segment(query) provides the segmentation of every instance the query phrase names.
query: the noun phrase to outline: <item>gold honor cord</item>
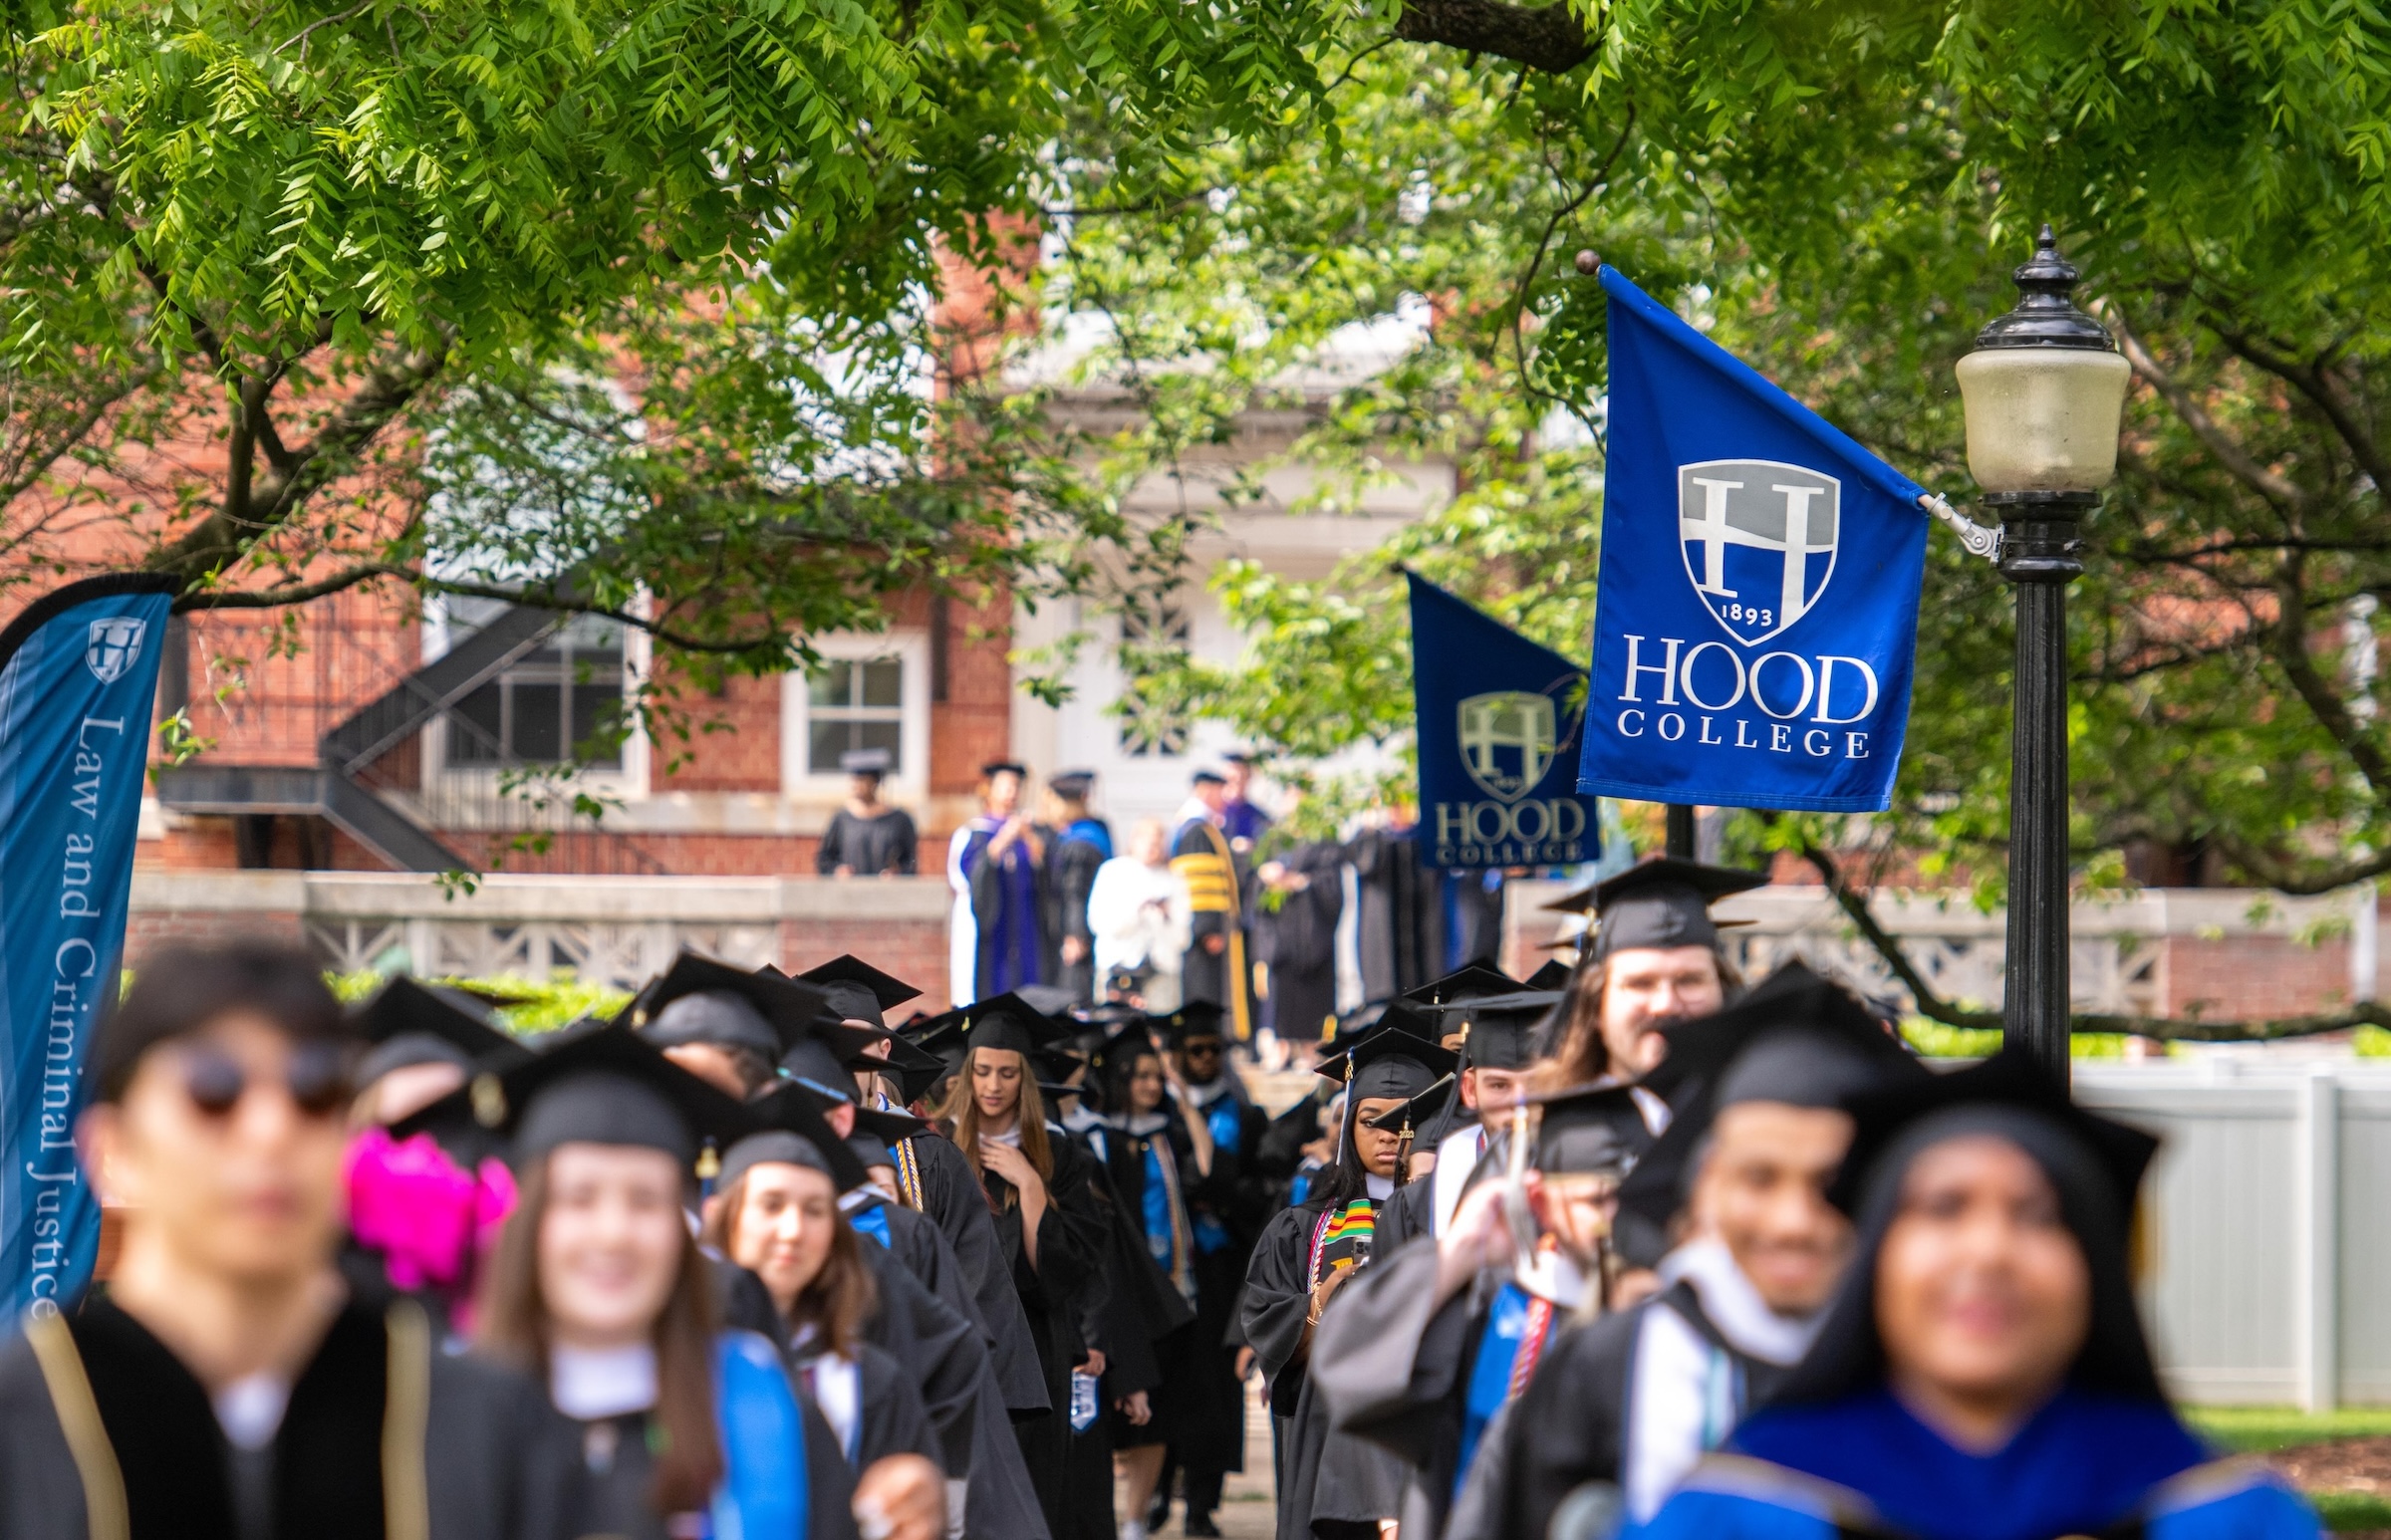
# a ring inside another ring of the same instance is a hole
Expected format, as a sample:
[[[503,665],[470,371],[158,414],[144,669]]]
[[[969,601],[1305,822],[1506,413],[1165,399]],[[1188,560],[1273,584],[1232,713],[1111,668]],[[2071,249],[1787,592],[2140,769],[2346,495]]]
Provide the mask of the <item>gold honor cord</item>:
[[[85,1493],[89,1540],[130,1540],[129,1502],[120,1467],[70,1330],[58,1314],[51,1312],[27,1319],[26,1335],[41,1371]]]

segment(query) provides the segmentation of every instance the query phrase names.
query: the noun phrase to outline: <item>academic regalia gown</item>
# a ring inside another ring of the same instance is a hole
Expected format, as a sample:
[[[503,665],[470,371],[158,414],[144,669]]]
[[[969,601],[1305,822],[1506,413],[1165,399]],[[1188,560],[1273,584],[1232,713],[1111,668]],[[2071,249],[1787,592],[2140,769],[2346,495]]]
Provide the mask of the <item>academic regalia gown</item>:
[[[1069,1480],[1071,1376],[1085,1343],[1076,1313],[1077,1297],[1102,1265],[1109,1239],[1106,1219],[1090,1186],[1095,1168],[1093,1159],[1062,1131],[1049,1127],[1048,1142],[1053,1161],[1046,1208],[1037,1235],[1037,1264],[1032,1267],[1025,1247],[1020,1205],[1010,1183],[990,1171],[983,1178],[990,1202],[996,1205],[996,1226],[1007,1276],[1020,1298],[1053,1412],[1015,1423],[1015,1433],[1049,1529],[1058,1537],[1074,1533],[1072,1488]]]
[[[1247,936],[1250,920],[1250,872],[1244,855],[1231,849],[1228,839],[1203,816],[1199,805],[1190,803],[1174,833],[1170,853],[1173,871],[1188,884],[1191,897],[1191,942],[1182,962],[1183,999],[1222,1005],[1231,1034],[1241,1040],[1250,1036],[1253,1021]],[[1207,950],[1206,941],[1218,942],[1220,951]]]
[[[1491,1540],[1525,1525],[1548,1526],[1555,1511],[1575,1492],[1593,1482],[1622,1487],[1640,1441],[1639,1426],[1660,1427],[1643,1419],[1633,1396],[1640,1348],[1652,1339],[1651,1311],[1668,1311],[1708,1347],[1721,1371],[1717,1376],[1721,1399],[1712,1426],[1701,1435],[1712,1446],[1725,1436],[1745,1408],[1758,1404],[1784,1380],[1789,1368],[1739,1350],[1710,1320],[1695,1289],[1683,1281],[1626,1310],[1562,1329],[1544,1351],[1502,1438],[1501,1481],[1482,1508],[1494,1528],[1465,1534],[1457,1522],[1448,1540]],[[1473,1488],[1492,1477],[1473,1467],[1469,1480]]]
[[[1255,1248],[1241,1312],[1241,1326],[1270,1385],[1271,1413],[1279,1420],[1277,1540],[1311,1540],[1315,1536],[1376,1536],[1380,1521],[1399,1517],[1408,1473],[1402,1462],[1384,1447],[1333,1430],[1309,1369],[1309,1345],[1305,1339],[1310,1296],[1312,1241],[1324,1211],[1318,1204],[1283,1209],[1266,1227]]]
[[[1434,1296],[1439,1253],[1433,1241],[1379,1253],[1368,1268],[1340,1290],[1319,1329],[1313,1378],[1334,1427],[1387,1448],[1403,1461],[1411,1473],[1401,1516],[1404,1533],[1434,1540],[1442,1531],[1460,1459],[1469,1368],[1484,1333],[1484,1320],[1471,1314],[1466,1292],[1438,1306]]]
[[[977,1318],[986,1333],[991,1361],[1005,1406],[1016,1418],[1037,1415],[1066,1403],[1052,1403],[1018,1290],[1014,1288],[995,1220],[967,1159],[948,1139],[922,1132],[892,1147],[907,1203],[931,1219],[946,1238],[962,1278],[971,1291]]]
[[[903,1364],[920,1393],[942,1453],[941,1462],[950,1480],[966,1481],[963,1510],[969,1534],[997,1540],[1041,1540],[1048,1532],[978,1332],[967,1318],[929,1292],[895,1255],[875,1241],[863,1250],[880,1290],[879,1306],[865,1325],[864,1338]]]
[[[956,830],[949,846],[948,879],[957,900],[950,923],[952,990],[956,1003],[967,1003],[1005,993],[1021,985],[1041,982],[1042,943],[1039,935],[1038,859],[1026,838],[1017,841],[994,860],[988,859],[987,850],[1003,822],[989,815],[980,815]]]
[[[2164,1405],[2065,1389],[1997,1451],[1981,1455],[1951,1446],[1880,1387],[1834,1404],[1791,1406],[1755,1414],[1721,1453],[1710,1456],[1640,1536],[1660,1540],[1836,1540],[1839,1535],[1889,1540],[2043,1540],[2065,1534],[2140,1540],[2313,1540],[2321,1531],[2314,1513],[2261,1463],[2250,1460],[2214,1461]]]
[[[791,1369],[834,1433],[834,1441],[852,1469],[860,1472],[879,1459],[898,1454],[917,1454],[940,1464],[945,1452],[907,1368],[893,1355],[867,1341],[859,1341],[841,1360],[825,1355],[810,1356],[801,1348],[791,1355]],[[851,1396],[852,1415],[843,1407],[838,1417],[833,1416],[834,1406]],[[834,1389],[832,1381],[847,1382]]]
[[[578,1422],[589,1495],[580,1533],[632,1540],[670,1540],[671,1531],[649,1503],[654,1479],[653,1442],[658,1430],[650,1412],[632,1412]],[[856,1475],[842,1456],[836,1436],[811,1400],[799,1394],[795,1399],[803,1429],[806,1490],[807,1540],[860,1540],[852,1512]]]
[[[858,818],[843,806],[834,814],[816,855],[817,873],[826,876],[834,874],[842,865],[858,876],[876,876],[887,873],[911,876],[918,872],[918,838],[916,826],[909,813],[893,807],[870,819]]]
[[[1196,1246],[1196,1320],[1191,1328],[1183,1402],[1173,1441],[1173,1459],[1187,1471],[1190,1500],[1196,1512],[1207,1511],[1225,1473],[1243,1469],[1245,1396],[1234,1369],[1237,1348],[1230,1342],[1256,1236],[1268,1217],[1261,1185],[1248,1171],[1247,1154],[1259,1139],[1265,1116],[1236,1099],[1233,1086],[1214,1083],[1219,1089],[1198,1107],[1213,1141],[1212,1170],[1202,1177],[1183,1168]]]
[[[1098,869],[1112,856],[1111,833],[1101,819],[1083,819],[1050,834],[1040,874],[1041,937],[1044,950],[1043,981],[1071,991],[1076,999],[1085,1002],[1095,999],[1094,938],[1088,915],[1088,902]],[[1060,946],[1067,937],[1081,942],[1082,952],[1077,962],[1064,962]]]
[[[1256,903],[1252,917],[1256,953],[1267,966],[1268,1020],[1275,1034],[1286,1041],[1317,1042],[1336,1015],[1336,933],[1344,905],[1342,875],[1345,855],[1341,846],[1314,843],[1301,846],[1277,858],[1288,871],[1310,878],[1307,888],[1277,894],[1275,905]]]
[[[541,1388],[522,1376],[480,1361],[441,1353],[420,1310],[403,1302],[385,1315],[353,1302],[340,1312],[296,1384],[268,1459],[276,1536],[294,1540],[384,1533],[386,1500],[427,1513],[430,1540],[560,1540],[586,1533],[580,1449],[571,1424],[554,1412]],[[236,1540],[231,1454],[204,1388],[153,1335],[103,1297],[94,1297],[74,1316],[50,1316],[0,1346],[0,1536],[7,1540],[80,1540],[103,1531],[91,1522],[86,1479],[115,1466],[106,1500],[125,1503],[127,1540]],[[96,1407],[98,1438],[82,1446],[69,1436]],[[75,1411],[63,1422],[54,1385]]]
[[[1182,1183],[1195,1169],[1192,1144],[1178,1117],[1159,1115],[1091,1127],[1083,1137],[1102,1164],[1103,1192],[1113,1219],[1109,1282],[1107,1400],[1118,1401],[1139,1391],[1148,1392],[1153,1418],[1135,1426],[1119,1415],[1112,1422],[1116,1448],[1176,1441],[1190,1329],[1195,1321],[1194,1237]]]
[[[1359,906],[1357,939],[1365,997],[1373,1000],[1390,999],[1444,974],[1445,930],[1440,872],[1422,866],[1412,830],[1372,830],[1363,831],[1346,845],[1346,857],[1356,869]]]

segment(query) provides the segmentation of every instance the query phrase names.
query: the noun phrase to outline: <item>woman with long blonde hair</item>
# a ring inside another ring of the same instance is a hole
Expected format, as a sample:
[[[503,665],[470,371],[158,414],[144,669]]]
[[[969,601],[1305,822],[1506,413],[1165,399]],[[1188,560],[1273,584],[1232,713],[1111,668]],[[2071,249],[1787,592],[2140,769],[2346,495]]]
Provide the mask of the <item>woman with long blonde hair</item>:
[[[955,1145],[978,1174],[1032,1335],[1054,1412],[1014,1424],[1025,1462],[1052,1534],[1062,1540],[1078,1533],[1067,1480],[1073,1434],[1099,1435],[1101,1422],[1074,1427],[1072,1384],[1075,1373],[1102,1378],[1103,1355],[1083,1339],[1078,1305],[1096,1275],[1108,1233],[1092,1187],[1094,1160],[1047,1121],[1033,1066],[1033,1054],[1063,1039],[1066,1031],[1015,995],[1006,994],[974,1005],[959,1027],[965,1053],[943,1111]],[[1110,1533],[1108,1494],[1101,1533]]]

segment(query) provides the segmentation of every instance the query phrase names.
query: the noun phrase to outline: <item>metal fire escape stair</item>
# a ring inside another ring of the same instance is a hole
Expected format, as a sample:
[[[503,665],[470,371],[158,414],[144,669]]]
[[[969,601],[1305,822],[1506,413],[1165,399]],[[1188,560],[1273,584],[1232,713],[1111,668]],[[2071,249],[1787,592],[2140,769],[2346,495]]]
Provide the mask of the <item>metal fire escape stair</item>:
[[[278,814],[320,816],[398,870],[434,873],[477,869],[400,804],[361,781],[361,772],[541,643],[561,621],[555,612],[514,605],[433,661],[404,675],[397,684],[344,719],[319,739],[317,767],[267,767],[199,762],[168,768],[158,778],[160,805],[180,813],[223,816]]]

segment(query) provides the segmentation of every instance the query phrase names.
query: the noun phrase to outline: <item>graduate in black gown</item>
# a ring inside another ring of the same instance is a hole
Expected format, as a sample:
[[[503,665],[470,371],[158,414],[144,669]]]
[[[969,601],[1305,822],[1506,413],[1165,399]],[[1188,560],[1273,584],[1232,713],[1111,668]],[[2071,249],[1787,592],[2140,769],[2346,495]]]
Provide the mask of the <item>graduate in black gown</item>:
[[[1276,1215],[1256,1245],[1241,1307],[1241,1328],[1270,1384],[1271,1413],[1279,1419],[1278,1540],[1310,1540],[1314,1536],[1375,1536],[1381,1524],[1399,1517],[1407,1475],[1401,1462],[1381,1446],[1333,1432],[1309,1370],[1315,1330],[1337,1291],[1370,1263],[1374,1248],[1374,1212],[1399,1188],[1398,1134],[1367,1127],[1370,1120],[1401,1107],[1452,1071],[1455,1056],[1408,1029],[1429,1030],[1425,1019],[1392,1005],[1368,1034],[1325,1065],[1324,1072],[1345,1080],[1347,1104],[1338,1136],[1337,1155],[1301,1203]]]
[[[2008,1051],[1982,1066],[1859,1104],[1860,1134],[1835,1195],[1857,1218],[1856,1253],[1811,1351],[1771,1400],[1701,1465],[1642,1533],[1661,1540],[1833,1540],[1837,1535],[1935,1540],[2036,1540],[2065,1535],[2136,1536],[2151,1540],[2314,1540],[2317,1516],[2259,1461],[2218,1460],[2177,1418],[2151,1360],[2126,1262],[2136,1192],[2157,1141],[2072,1106],[2063,1087],[2022,1053]]]
[[[931,1219],[945,1236],[971,1295],[971,1314],[981,1327],[1003,1403],[1014,1417],[1039,1414],[1049,1407],[1025,1319],[1002,1266],[995,1226],[974,1175],[950,1143],[920,1119],[886,1128],[901,1201]],[[905,1083],[934,1058],[886,1027],[885,1010],[917,997],[921,991],[848,954],[798,974],[798,981],[820,990],[826,1000],[810,1029],[782,1058],[781,1074],[810,1086],[833,1104],[824,1114],[842,1139],[857,1132],[856,1118],[867,1110],[891,1110],[893,1104],[878,1090],[885,1075]],[[959,1012],[923,1024],[926,1032],[944,1022],[960,1024]]]
[[[1060,1540],[1092,1521],[1095,1504],[1075,1498],[1067,1480],[1071,1447],[1073,1372],[1101,1372],[1089,1358],[1077,1311],[1079,1296],[1093,1282],[1108,1244],[1107,1222],[1091,1190],[1094,1161],[1057,1128],[1048,1125],[1029,1059],[1039,1049],[1062,1041],[1067,1032],[1017,996],[1007,994],[972,1004],[957,1029],[964,1050],[963,1071],[955,1080],[946,1111],[955,1149],[977,1174],[983,1202],[994,1214],[1007,1277],[1020,1297],[1053,1412],[1016,1423],[1017,1436],[1050,1529]],[[1110,1500],[1101,1503],[1103,1529],[1111,1529]]]
[[[961,1516],[965,1533],[997,1540],[1041,1540],[1048,1533],[1015,1438],[970,1292],[964,1288],[959,1265],[935,1224],[894,1198],[894,1157],[884,1137],[860,1133],[847,1143],[863,1168],[840,1178],[853,1181],[839,1197],[841,1211],[862,1242],[861,1255],[876,1281],[877,1298],[861,1329],[865,1340],[897,1361],[921,1395],[948,1480],[948,1511]],[[803,1085],[788,1084],[749,1107],[756,1122],[814,1139],[841,1115],[839,1104]],[[855,1108],[856,1123],[902,1137],[917,1121],[903,1115]]]
[[[1154,1359],[1153,1383],[1114,1424],[1115,1463],[1124,1481],[1125,1540],[1144,1540],[1147,1515],[1162,1475],[1167,1448],[1181,1438],[1181,1419],[1189,1404],[1198,1293],[1195,1228],[1187,1195],[1192,1186],[1210,1180],[1215,1155],[1210,1128],[1189,1105],[1149,1023],[1140,1019],[1123,1028],[1091,1055],[1091,1072],[1102,1084],[1105,1118],[1086,1137],[1105,1165],[1115,1203],[1128,1222],[1135,1269],[1122,1269],[1140,1283],[1141,1325]],[[1147,1304],[1167,1288],[1170,1297]]]
[[[587,1531],[658,1540],[695,1528],[825,1540],[857,1534],[856,1512],[881,1509],[918,1540],[932,1540],[943,1528],[943,1480],[929,1462],[894,1458],[856,1478],[819,1413],[795,1392],[773,1340],[719,1323],[724,1268],[701,1253],[683,1211],[701,1150],[709,1159],[748,1126],[740,1106],[625,1030],[606,1029],[579,1037],[479,1089],[481,1118],[512,1135],[521,1194],[486,1273],[476,1312],[476,1351],[545,1379],[553,1405],[576,1422],[593,1498]]]
[[[887,1455],[910,1453],[944,1465],[945,1453],[907,1367],[864,1335],[880,1293],[860,1240],[839,1210],[840,1189],[863,1179],[842,1143],[825,1152],[818,1142],[784,1129],[749,1135],[724,1154],[715,1189],[707,1201],[703,1238],[710,1247],[764,1281],[784,1328],[789,1367],[827,1421],[850,1468],[861,1471]]]
[[[1204,1126],[1212,1145],[1211,1169],[1185,1191],[1194,1235],[1196,1315],[1186,1359],[1186,1373],[1162,1486],[1167,1494],[1176,1471],[1185,1494],[1184,1533],[1197,1538],[1218,1533],[1214,1517],[1228,1473],[1243,1471],[1245,1401],[1236,1324],[1237,1308],[1256,1237],[1284,1198],[1274,1198],[1267,1177],[1253,1168],[1253,1156],[1269,1121],[1253,1104],[1228,1060],[1219,1006],[1195,1001],[1159,1021],[1179,1071],[1174,1094]]]
[[[1311,841],[1284,852],[1255,868],[1256,898],[1250,922],[1258,961],[1266,966],[1268,1023],[1280,1041],[1316,1045],[1336,1015],[1336,934],[1344,906],[1342,846]]]
[[[1045,836],[1039,876],[1040,937],[1046,949],[1041,981],[1065,990],[1075,1003],[1091,1003],[1095,996],[1093,933],[1087,908],[1098,869],[1114,856],[1112,833],[1105,821],[1089,812],[1088,803],[1095,777],[1092,771],[1065,771],[1048,778],[1040,817]]]
[[[832,817],[815,856],[818,875],[839,877],[916,875],[918,871],[918,833],[910,814],[880,801],[883,781],[894,760],[886,748],[842,752],[839,765],[851,776],[848,801]]]
[[[1401,1521],[1405,1532],[1436,1540],[1456,1492],[1494,1420],[1536,1369],[1549,1343],[1566,1322],[1591,1319],[1605,1309],[1610,1220],[1620,1179],[1634,1157],[1619,1117],[1628,1094],[1621,1088],[1591,1088],[1527,1098],[1517,1107],[1505,1146],[1524,1139],[1517,1192],[1530,1234],[1513,1234],[1508,1171],[1482,1168],[1446,1233],[1381,1255],[1322,1318],[1314,1375],[1336,1427],[1388,1446],[1413,1468]]]
[[[913,1132],[891,1131],[889,1142],[898,1193],[904,1204],[930,1219],[947,1239],[987,1340],[990,1361],[1005,1407],[1015,1420],[1044,1415],[1053,1406],[1026,1315],[1004,1259],[996,1222],[977,1174],[949,1138],[927,1123]],[[890,1045],[916,1062],[949,1057],[959,1066],[965,1010],[914,1022],[912,1041]],[[932,1097],[943,1107],[948,1077],[936,1070],[919,1076],[909,1065],[899,1075],[910,1105]],[[892,1058],[872,1063],[856,1059],[848,1066],[862,1077],[898,1063]],[[863,1001],[851,999],[847,1009],[862,1010]]]
[[[1781,969],[1724,1013],[1673,1029],[1670,1057],[1651,1079],[1672,1093],[1670,1129],[1631,1170],[1621,1190],[1622,1212],[1643,1219],[1618,1231],[1628,1262],[1659,1265],[1661,1292],[1628,1310],[1569,1330],[1551,1345],[1485,1460],[1471,1474],[1454,1524],[1455,1538],[1545,1531],[1564,1504],[1606,1506],[1638,1523],[1648,1520],[1704,1452],[1723,1440],[1745,1410],[1763,1400],[1806,1351],[1841,1271],[1851,1227],[1825,1197],[1851,1139],[1846,1103],[1878,1088],[1919,1084],[1928,1074],[1855,997],[1796,963]],[[1657,1238],[1667,1255],[1639,1253]]]
[[[255,943],[153,954],[99,1027],[88,1064],[93,1100],[78,1130],[105,1197],[123,1205],[124,1241],[108,1291],[33,1313],[0,1349],[0,1538],[66,1540],[109,1533],[131,1540],[279,1540],[386,1532],[387,1514],[413,1514],[431,1540],[562,1540],[585,1532],[577,1440],[531,1380],[494,1366],[442,1353],[423,1310],[404,1298],[375,1306],[349,1291],[335,1267],[349,1062],[359,1042],[311,957]]]

